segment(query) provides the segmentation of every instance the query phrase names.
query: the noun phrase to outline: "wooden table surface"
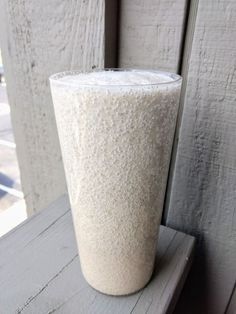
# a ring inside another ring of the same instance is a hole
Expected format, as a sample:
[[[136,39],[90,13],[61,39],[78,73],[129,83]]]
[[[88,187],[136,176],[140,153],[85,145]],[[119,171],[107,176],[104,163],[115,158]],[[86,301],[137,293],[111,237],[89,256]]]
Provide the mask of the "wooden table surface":
[[[84,313],[95,314],[118,313],[122,314],[131,313],[171,313],[177,300],[191,264],[194,245],[194,238],[166,227],[161,227],[154,275],[150,283],[142,290],[130,296],[114,297],[101,294],[90,287],[83,278],[78,257],[69,204],[67,196],[62,196],[45,210],[27,220],[9,233],[0,239],[0,313],[5,314],[17,313],[44,314],[59,313],[72,314]]]

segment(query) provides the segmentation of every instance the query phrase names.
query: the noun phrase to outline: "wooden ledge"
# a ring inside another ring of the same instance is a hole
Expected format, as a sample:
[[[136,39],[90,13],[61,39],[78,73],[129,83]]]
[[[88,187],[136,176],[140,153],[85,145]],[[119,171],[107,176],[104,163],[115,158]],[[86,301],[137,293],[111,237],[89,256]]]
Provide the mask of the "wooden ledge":
[[[194,238],[185,234],[163,226],[161,226],[156,263],[156,270],[150,283],[142,290],[135,294],[124,297],[114,297],[101,294],[90,287],[83,278],[80,268],[68,200],[66,196],[63,196],[42,212],[32,217],[0,239],[0,301],[2,313],[45,313],[49,314],[54,313],[76,314],[80,313],[91,314],[119,313],[123,314],[130,313],[171,313],[177,300],[191,265],[194,245]]]

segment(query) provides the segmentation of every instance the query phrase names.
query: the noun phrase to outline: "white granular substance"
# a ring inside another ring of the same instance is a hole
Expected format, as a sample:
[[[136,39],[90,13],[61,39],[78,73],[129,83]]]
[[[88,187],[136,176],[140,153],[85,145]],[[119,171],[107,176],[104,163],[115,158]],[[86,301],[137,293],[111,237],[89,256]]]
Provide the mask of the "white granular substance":
[[[82,73],[75,75],[67,75],[61,78],[60,81],[69,84],[74,84],[75,86],[82,85],[96,85],[100,86],[105,85],[114,85],[118,86],[125,85],[125,86],[130,85],[147,85],[161,83],[166,83],[173,79],[163,74],[158,74],[158,75],[154,72],[148,72],[148,76],[146,71],[140,71],[137,70],[133,71],[103,71],[86,73]]]
[[[72,73],[58,75],[51,80],[52,93],[68,188],[72,209],[74,224],[83,274],[90,285],[101,292],[114,295],[122,295],[134,292],[142,288],[150,280],[153,270],[157,237],[162,211],[164,195],[177,113],[181,81],[172,78],[164,73],[137,70],[135,71],[103,71],[84,74]]]

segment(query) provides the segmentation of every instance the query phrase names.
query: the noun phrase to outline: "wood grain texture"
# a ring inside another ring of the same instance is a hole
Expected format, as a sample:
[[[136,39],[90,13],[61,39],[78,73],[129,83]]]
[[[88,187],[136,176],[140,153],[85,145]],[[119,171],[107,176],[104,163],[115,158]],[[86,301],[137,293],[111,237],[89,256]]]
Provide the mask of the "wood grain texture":
[[[21,175],[22,185],[25,196],[29,215],[43,208],[62,194],[66,192],[66,187],[57,132],[48,81],[48,77],[53,73],[71,69],[88,69],[104,67],[104,40],[105,0],[73,0],[67,1],[57,0],[25,1],[3,0],[0,4],[0,40],[8,93],[11,108],[12,120]]]
[[[5,235],[0,238],[0,257],[1,265],[7,263],[8,259],[13,259],[18,253],[20,251],[43,232],[49,228],[59,219],[63,216],[70,210],[68,207],[68,197],[65,195],[58,199],[60,206],[56,203],[51,203],[49,211],[44,211],[43,216],[38,213],[34,215],[29,218]],[[15,233],[17,233],[17,238],[16,240]],[[57,216],[57,218],[54,217]]]
[[[177,72],[181,57],[182,43],[185,25],[185,17],[187,4],[187,0],[146,0],[134,0],[132,1],[122,0],[120,8],[120,29],[119,52],[119,67],[125,67],[154,68],[173,72]]]
[[[197,15],[194,29],[192,33],[192,46],[188,45],[186,55],[188,59],[182,73],[186,82],[186,89],[181,127],[179,133],[178,143],[179,142],[170,195],[169,209],[166,221],[167,225],[182,231],[195,235],[198,239],[197,254],[193,270],[185,287],[178,309],[178,313],[209,313],[220,314],[225,312],[236,278],[236,215],[235,210],[236,192],[236,147],[235,143],[236,125],[236,109],[235,105],[236,95],[236,41],[232,39],[236,37],[236,1],[227,1],[199,0],[198,8],[193,1]]]
[[[90,287],[83,278],[80,268],[72,223],[67,197],[62,197],[55,203],[0,239],[0,296],[1,312],[6,313],[71,313],[102,313],[167,313],[174,305],[171,300],[176,301],[175,295],[178,295],[179,284],[185,277],[191,264],[194,242],[194,238],[166,227],[161,227],[156,264],[156,270],[150,283],[146,288],[135,294],[125,297],[114,297],[101,294]],[[50,218],[54,216],[54,221]]]

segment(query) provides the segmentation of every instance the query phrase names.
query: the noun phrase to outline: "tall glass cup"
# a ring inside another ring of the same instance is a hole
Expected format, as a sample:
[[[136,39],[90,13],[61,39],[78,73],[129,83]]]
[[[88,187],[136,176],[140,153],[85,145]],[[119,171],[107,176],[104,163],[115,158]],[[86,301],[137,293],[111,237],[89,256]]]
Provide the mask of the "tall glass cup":
[[[66,177],[82,271],[89,284],[96,289],[104,293],[114,295],[123,295],[132,293],[142,288],[149,280],[153,271],[158,231],[160,223],[176,120],[181,86],[181,77],[175,74],[148,70],[136,70],[109,69],[90,73],[70,72],[59,73],[49,77]]]

